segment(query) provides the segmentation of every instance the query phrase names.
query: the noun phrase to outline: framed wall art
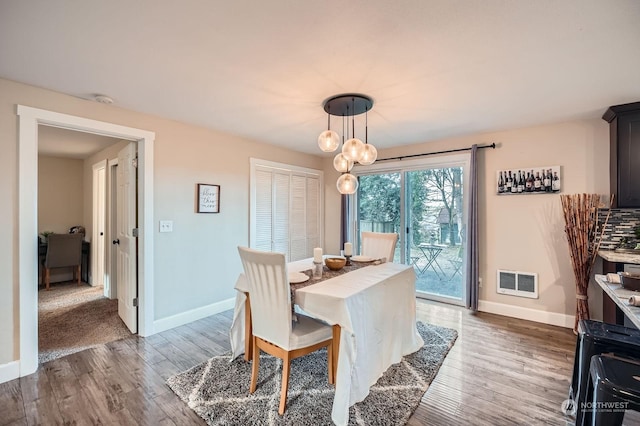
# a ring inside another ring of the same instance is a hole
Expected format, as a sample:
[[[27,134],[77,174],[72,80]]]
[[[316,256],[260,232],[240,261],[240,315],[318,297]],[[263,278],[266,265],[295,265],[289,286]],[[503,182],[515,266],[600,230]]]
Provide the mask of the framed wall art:
[[[498,195],[525,195],[542,194],[559,193],[561,190],[561,170],[560,166],[548,166],[544,167],[529,167],[505,169],[496,171],[496,191]]]
[[[199,183],[197,186],[197,213],[220,213],[220,185],[203,184]]]

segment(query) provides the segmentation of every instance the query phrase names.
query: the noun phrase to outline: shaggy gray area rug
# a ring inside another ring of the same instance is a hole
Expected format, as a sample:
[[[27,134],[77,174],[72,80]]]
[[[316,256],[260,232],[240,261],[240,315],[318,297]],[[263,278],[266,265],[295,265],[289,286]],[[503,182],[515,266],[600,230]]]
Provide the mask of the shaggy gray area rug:
[[[167,382],[173,391],[210,425],[332,425],[331,412],[335,389],[328,383],[326,349],[292,360],[286,412],[283,416],[278,416],[282,361],[265,354],[261,356],[258,386],[254,395],[249,394],[251,364],[240,357],[229,363],[229,355],[215,357],[197,366],[169,378]],[[401,362],[390,367],[371,389],[366,399],[350,408],[349,425],[404,425],[419,403],[457,337],[455,330],[417,322],[417,328],[425,343],[420,350],[403,358]]]
[[[104,290],[102,286],[93,287],[84,283],[79,286],[74,282],[52,284],[51,290],[38,290],[38,326],[39,364],[43,363],[51,360],[129,336],[130,332],[118,315],[117,299],[111,300],[103,296]]]

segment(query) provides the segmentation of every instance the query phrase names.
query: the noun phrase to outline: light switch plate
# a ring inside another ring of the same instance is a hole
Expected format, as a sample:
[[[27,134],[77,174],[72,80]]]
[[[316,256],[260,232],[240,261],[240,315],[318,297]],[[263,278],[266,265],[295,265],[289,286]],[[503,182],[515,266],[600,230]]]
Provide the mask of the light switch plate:
[[[159,223],[159,232],[172,232],[173,230],[173,221],[169,220],[161,220]]]

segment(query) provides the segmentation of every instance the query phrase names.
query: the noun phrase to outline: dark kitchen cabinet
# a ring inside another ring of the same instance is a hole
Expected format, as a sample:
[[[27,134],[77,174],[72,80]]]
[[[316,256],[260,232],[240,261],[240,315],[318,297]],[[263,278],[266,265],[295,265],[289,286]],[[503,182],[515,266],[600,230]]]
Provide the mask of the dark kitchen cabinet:
[[[635,208],[640,207],[640,102],[612,106],[603,114],[603,119],[610,123],[610,171],[611,193],[615,194],[614,207],[623,208]]]

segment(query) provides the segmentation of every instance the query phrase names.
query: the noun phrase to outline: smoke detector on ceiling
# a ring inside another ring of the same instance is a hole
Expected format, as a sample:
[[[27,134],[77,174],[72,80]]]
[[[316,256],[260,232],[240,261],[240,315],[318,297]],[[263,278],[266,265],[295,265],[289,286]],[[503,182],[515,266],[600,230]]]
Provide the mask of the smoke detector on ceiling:
[[[114,100],[110,97],[105,95],[101,95],[99,94],[94,96],[94,100],[100,103],[107,104],[113,104]]]

